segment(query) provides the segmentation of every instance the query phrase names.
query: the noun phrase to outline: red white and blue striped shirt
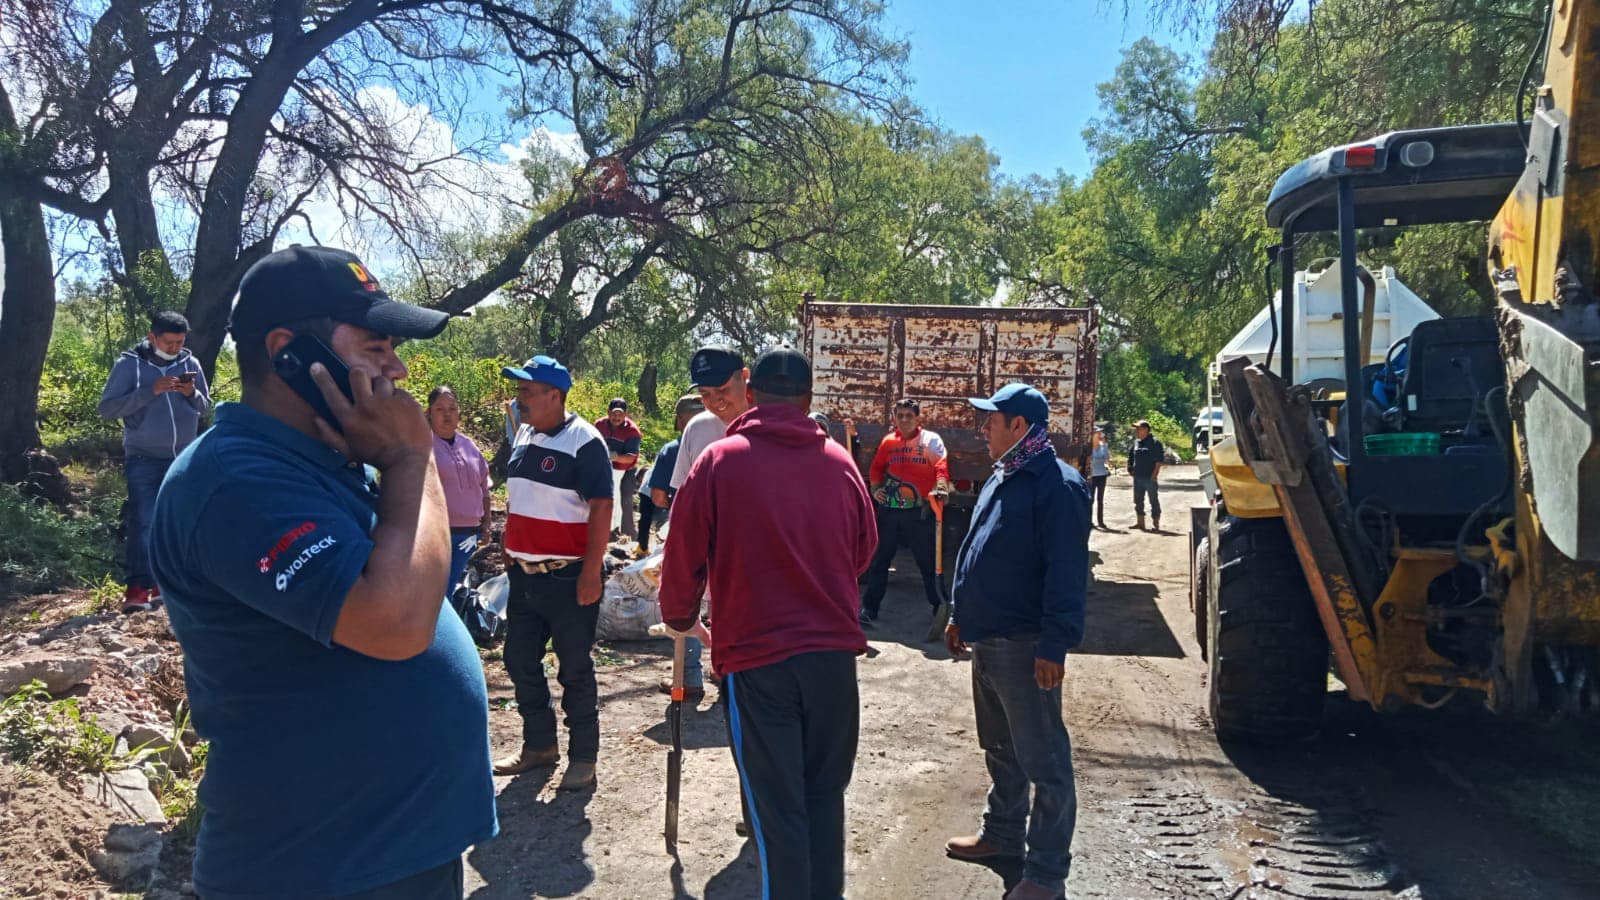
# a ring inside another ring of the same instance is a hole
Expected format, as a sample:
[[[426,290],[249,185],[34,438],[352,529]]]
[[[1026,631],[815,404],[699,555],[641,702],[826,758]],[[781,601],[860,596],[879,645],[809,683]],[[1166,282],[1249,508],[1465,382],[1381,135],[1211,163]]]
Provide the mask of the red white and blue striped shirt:
[[[508,467],[508,515],[504,541],[506,551],[515,558],[531,561],[583,558],[586,551],[590,499],[612,499],[612,469],[605,441],[594,426],[570,412],[559,430],[550,435],[523,423],[517,430]]]

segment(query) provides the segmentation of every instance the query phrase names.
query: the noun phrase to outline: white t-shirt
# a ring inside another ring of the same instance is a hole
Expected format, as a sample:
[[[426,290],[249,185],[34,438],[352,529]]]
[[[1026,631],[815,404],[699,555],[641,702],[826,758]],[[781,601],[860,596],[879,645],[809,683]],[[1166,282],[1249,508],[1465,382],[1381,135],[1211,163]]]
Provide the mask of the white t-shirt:
[[[671,488],[675,491],[682,487],[694,463],[709,445],[725,436],[727,425],[711,411],[705,411],[696,415],[687,423],[679,440],[679,451],[670,481]]]

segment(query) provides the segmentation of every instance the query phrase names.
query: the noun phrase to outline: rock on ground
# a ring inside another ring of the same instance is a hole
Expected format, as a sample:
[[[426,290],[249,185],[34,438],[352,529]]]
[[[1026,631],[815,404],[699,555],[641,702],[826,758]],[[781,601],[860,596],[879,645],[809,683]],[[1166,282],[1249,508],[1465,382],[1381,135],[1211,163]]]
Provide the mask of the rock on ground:
[[[32,652],[0,661],[0,694],[11,695],[35,679],[43,682],[47,690],[54,695],[60,695],[89,680],[96,668],[96,660],[92,657],[76,655],[64,655],[46,652]]]

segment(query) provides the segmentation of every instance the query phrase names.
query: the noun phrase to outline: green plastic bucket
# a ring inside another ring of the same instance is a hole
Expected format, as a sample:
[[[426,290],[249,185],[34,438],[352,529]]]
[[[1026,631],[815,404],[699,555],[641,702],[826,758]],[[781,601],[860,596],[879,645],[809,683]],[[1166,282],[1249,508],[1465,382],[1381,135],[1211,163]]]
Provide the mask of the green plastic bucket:
[[[1441,436],[1437,433],[1423,432],[1366,435],[1364,439],[1364,445],[1367,455],[1436,455],[1440,453]]]

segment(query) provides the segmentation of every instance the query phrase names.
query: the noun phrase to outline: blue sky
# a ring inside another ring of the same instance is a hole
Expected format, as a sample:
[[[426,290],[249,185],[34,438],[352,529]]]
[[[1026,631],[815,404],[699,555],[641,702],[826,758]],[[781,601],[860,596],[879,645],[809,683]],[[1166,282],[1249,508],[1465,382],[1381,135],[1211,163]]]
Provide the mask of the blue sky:
[[[1176,36],[1170,27],[1149,22],[1146,0],[1130,0],[1125,18],[1123,0],[891,0],[886,17],[889,31],[910,41],[910,95],[943,126],[959,133],[980,135],[1000,158],[1005,175],[1051,174],[1059,169],[1073,175],[1086,175],[1092,167],[1080,131],[1099,112],[1095,86],[1111,78],[1123,48],[1146,35],[1192,54],[1193,39]]]

